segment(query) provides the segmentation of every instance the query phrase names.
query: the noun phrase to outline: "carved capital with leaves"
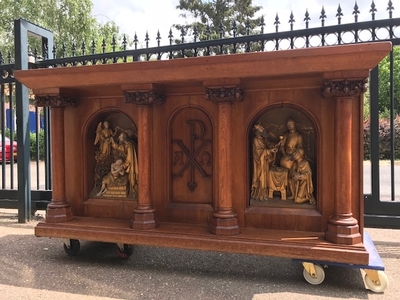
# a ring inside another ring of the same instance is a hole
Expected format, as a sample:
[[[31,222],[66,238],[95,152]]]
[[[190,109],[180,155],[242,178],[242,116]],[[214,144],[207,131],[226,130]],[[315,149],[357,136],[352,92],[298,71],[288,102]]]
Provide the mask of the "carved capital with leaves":
[[[156,104],[160,105],[164,103],[165,101],[164,95],[161,94],[154,91],[123,91],[124,97],[124,101],[128,103],[133,103],[139,105],[149,105]]]
[[[75,107],[79,104],[78,103],[77,99],[68,97],[66,97],[62,96],[58,94],[56,95],[35,95],[35,105],[41,107],[42,107],[62,108],[67,107]]]
[[[325,97],[355,97],[360,95],[364,93],[367,89],[367,78],[362,80],[347,80],[333,81],[325,80],[322,87],[322,95]]]
[[[232,102],[239,102],[243,100],[243,95],[244,93],[242,89],[238,87],[217,87],[215,88],[205,88],[205,98],[215,103]]]

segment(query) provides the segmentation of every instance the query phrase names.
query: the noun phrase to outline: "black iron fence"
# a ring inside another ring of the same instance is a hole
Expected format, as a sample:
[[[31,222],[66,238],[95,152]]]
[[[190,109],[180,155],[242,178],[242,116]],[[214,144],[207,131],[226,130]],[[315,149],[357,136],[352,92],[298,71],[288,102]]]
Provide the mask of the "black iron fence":
[[[260,52],[350,44],[383,41],[391,41],[394,46],[400,46],[400,18],[393,18],[394,5],[390,0],[386,5],[380,2],[378,7],[373,0],[368,9],[370,21],[359,21],[360,9],[356,2],[352,11],[344,12],[339,5],[335,15],[336,25],[326,26],[327,14],[323,7],[318,18],[320,23],[313,27],[310,26],[312,17],[306,9],[304,17],[304,29],[294,30],[295,17],[291,13],[288,22],[291,30],[279,31],[281,21],[277,14],[273,21],[275,32],[265,34],[265,21],[262,17],[259,27],[251,29],[248,21],[246,27],[246,35],[238,36],[234,20],[230,28],[219,27],[217,33],[220,39],[210,39],[215,35],[208,26],[203,33],[194,28],[176,33],[180,39],[175,39],[173,31],[169,30],[166,45],[162,44],[162,35],[158,32],[155,38],[156,46],[150,47],[150,38],[147,33],[142,43],[135,34],[131,49],[125,36],[119,45],[114,37],[108,46],[104,39],[100,49],[96,49],[96,43],[93,41],[80,45],[71,44],[71,49],[67,49],[64,45],[51,45],[42,38],[42,49],[32,51],[32,63],[25,63],[30,68],[47,68],[157,60],[170,59],[184,59],[188,57],[222,55],[250,52]],[[369,85],[370,91],[370,147],[370,161],[365,164],[366,183],[365,206],[366,224],[370,225],[400,227],[400,202],[399,191],[396,191],[397,170],[400,169],[395,160],[394,149],[395,138],[394,131],[394,121],[396,116],[394,90],[394,56],[392,51],[390,55],[389,71],[390,75],[390,114],[389,121],[391,128],[390,150],[392,150],[389,161],[385,162],[384,170],[379,158],[379,72],[377,67],[371,73]],[[7,59],[0,59],[1,109],[1,142],[5,138],[4,117],[5,102],[12,106],[12,100],[14,79],[12,75],[17,65],[8,53]],[[38,179],[36,187],[40,191],[50,190],[49,145],[48,111],[45,111],[44,134],[45,151],[44,184]],[[2,199],[17,187],[11,183],[10,188],[3,184],[0,193]],[[2,161],[2,179],[6,177],[7,167],[13,172],[13,161],[8,164]],[[375,15],[378,9],[388,11],[387,19],[376,20]],[[351,14],[354,22],[342,24],[343,14]],[[34,161],[40,166],[40,157],[35,157]],[[42,200],[49,201],[48,193],[45,198],[41,193]],[[41,177],[37,167],[37,178]],[[386,179],[382,183],[382,172]],[[0,199],[0,206],[5,204]],[[20,19],[18,22],[28,23]],[[40,145],[38,137],[36,145]],[[111,53],[105,50],[111,48]],[[20,131],[17,125],[18,136]],[[20,155],[18,152],[18,165]],[[383,190],[386,195],[382,197]]]
[[[28,36],[31,35],[42,40],[42,45],[52,45],[53,35],[49,31],[23,20],[16,20],[14,24],[15,44],[15,55],[13,60],[11,54],[7,54],[7,64],[5,64],[3,55],[0,53],[0,91],[1,125],[1,170],[0,207],[11,208],[18,208],[18,222],[30,221],[32,210],[45,208],[51,197],[50,147],[49,138],[49,113],[47,109],[41,112],[33,106],[29,105],[29,90],[14,79],[13,70],[24,70],[33,66],[28,61]],[[31,162],[31,154],[36,149],[31,149],[31,144],[39,148],[42,142],[44,153],[42,162],[36,154]],[[31,141],[31,131],[29,125],[31,107],[36,117],[31,117],[35,133]],[[43,112],[44,139],[40,142],[40,120]],[[37,179],[31,183],[36,174]]]

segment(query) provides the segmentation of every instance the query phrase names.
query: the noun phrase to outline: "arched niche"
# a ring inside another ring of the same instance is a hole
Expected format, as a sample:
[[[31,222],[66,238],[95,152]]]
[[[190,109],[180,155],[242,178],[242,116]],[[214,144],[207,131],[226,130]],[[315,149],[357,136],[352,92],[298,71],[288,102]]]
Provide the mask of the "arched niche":
[[[169,139],[170,151],[170,200],[171,203],[202,204],[212,204],[213,200],[213,148],[212,125],[209,117],[202,109],[194,107],[182,109],[176,112],[169,123],[170,141]]]
[[[121,151],[112,147],[112,139],[116,144],[120,143],[119,137],[123,132],[127,141],[131,144],[137,157],[137,128],[134,122],[124,113],[118,110],[109,110],[97,113],[89,120],[89,124],[85,135],[87,148],[86,149],[86,172],[87,190],[89,198],[110,199],[136,199],[138,196],[129,189],[129,182],[125,193],[122,188],[118,193],[117,191],[101,195],[96,195],[99,193],[103,180],[111,170],[111,164],[120,158],[126,159]],[[104,134],[102,138],[102,132],[107,131],[104,124],[108,122],[108,142],[104,140]],[[103,149],[108,147],[103,144],[108,143],[109,152]],[[124,174],[129,180],[128,170]],[[120,181],[118,184],[123,185]]]
[[[317,202],[316,196],[317,184],[316,142],[317,136],[315,122],[302,108],[292,105],[270,107],[259,113],[251,124],[249,130],[250,192],[249,190],[250,206],[260,206],[306,208],[315,207]]]

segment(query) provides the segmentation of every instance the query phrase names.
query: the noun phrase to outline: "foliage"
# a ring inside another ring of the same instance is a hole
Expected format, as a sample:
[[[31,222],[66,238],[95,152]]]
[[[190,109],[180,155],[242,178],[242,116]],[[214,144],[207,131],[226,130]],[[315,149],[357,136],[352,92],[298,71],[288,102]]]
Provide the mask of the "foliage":
[[[389,55],[379,64],[379,111],[382,116],[387,116],[390,111],[390,66]],[[395,113],[400,113],[400,47],[394,47],[393,52],[393,59],[394,65],[393,64],[394,73],[393,71],[394,91],[394,105]]]
[[[30,135],[30,159],[35,160],[36,160],[37,156],[37,152],[36,133],[31,132]],[[39,160],[43,160],[45,155],[44,134],[44,130],[40,130],[38,134],[39,144]],[[17,141],[17,133],[15,130],[13,133],[13,139],[10,138],[11,133],[9,128],[5,128],[5,136],[11,139],[12,140]]]
[[[30,157],[32,160],[36,160],[37,156],[37,148],[36,137],[36,133],[30,133]],[[44,136],[44,130],[40,130],[38,134],[39,146],[39,159],[42,160],[43,160],[45,155]]]
[[[63,56],[63,51],[67,57],[72,55],[74,46],[77,50],[76,53],[82,54],[82,47],[89,49],[85,53],[91,53],[92,40],[97,47],[103,45],[103,40],[110,41],[116,35],[117,44],[121,44],[123,36],[119,35],[119,29],[117,25],[111,21],[101,25],[95,18],[91,16],[92,4],[90,0],[1,0],[0,27],[0,50],[5,56],[9,51],[13,53],[14,42],[13,41],[14,19],[22,18],[50,30],[54,33],[55,44],[57,47],[57,57]],[[29,38],[29,45],[32,50],[41,48],[39,39],[35,38]],[[109,41],[106,51],[111,51],[111,46]]]
[[[11,132],[9,128],[5,128],[4,131],[5,136],[9,138],[11,139],[9,140],[13,140],[16,141],[17,139],[17,133],[14,129],[13,133],[13,137],[11,137]]]
[[[370,100],[369,87],[365,94],[364,92],[363,103],[363,120],[365,121],[369,119],[370,117]]]
[[[379,119],[390,119],[390,66],[389,55],[383,59],[379,65],[379,77],[378,81],[379,87]],[[394,57],[393,58],[393,64],[394,73],[393,71],[394,93],[394,114],[400,114],[400,47],[394,47],[393,52]],[[370,116],[370,95],[368,89],[364,96],[364,120],[368,120]]]
[[[384,119],[380,119],[379,124],[379,159],[386,160],[391,158],[391,140],[390,136],[391,132],[390,119],[386,118]],[[397,115],[394,121],[393,128],[394,126],[394,137],[395,145],[394,143],[395,153],[395,159],[400,159],[400,115]],[[371,125],[369,119],[364,121],[364,159],[370,159],[370,127]]]
[[[209,39],[216,39],[222,36],[246,35],[246,24],[248,21],[249,33],[252,34],[256,33],[254,30],[255,27],[260,25],[261,18],[254,18],[256,12],[260,10],[260,6],[252,5],[252,0],[180,0],[177,9],[183,11],[180,16],[182,16],[187,21],[193,20],[193,22],[189,24],[175,24],[174,27],[182,33],[182,28],[185,33],[192,34],[195,27],[199,34],[199,40],[205,40],[208,38],[207,30],[207,26],[209,26]],[[237,29],[234,30],[235,25]]]

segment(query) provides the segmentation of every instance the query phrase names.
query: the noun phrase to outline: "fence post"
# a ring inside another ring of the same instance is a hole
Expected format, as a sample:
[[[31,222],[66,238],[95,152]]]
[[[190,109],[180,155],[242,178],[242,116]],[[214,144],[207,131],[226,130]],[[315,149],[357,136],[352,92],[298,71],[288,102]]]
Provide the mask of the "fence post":
[[[29,100],[28,89],[16,80],[16,113],[17,135],[18,171],[18,223],[24,223],[31,220],[31,197],[30,174],[30,163],[29,159],[30,153],[29,124]],[[14,20],[15,40],[15,70],[28,70],[28,37],[21,23],[21,20]]]
[[[28,89],[16,80],[16,109],[17,127],[18,179],[18,223],[24,223],[31,220],[31,211],[30,156],[30,142],[29,119],[29,98]],[[15,70],[28,70],[28,34],[42,39],[42,46],[47,40],[47,49],[52,49],[53,45],[53,34],[49,31],[37,26],[22,19],[14,20],[14,28],[15,34],[14,38],[15,52]],[[50,52],[48,56],[53,56]]]

